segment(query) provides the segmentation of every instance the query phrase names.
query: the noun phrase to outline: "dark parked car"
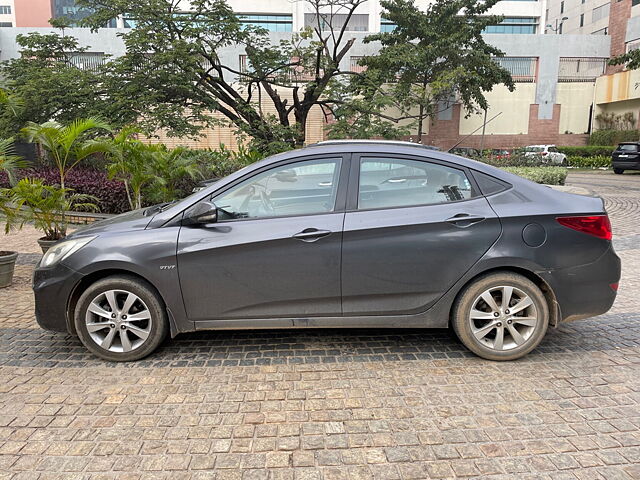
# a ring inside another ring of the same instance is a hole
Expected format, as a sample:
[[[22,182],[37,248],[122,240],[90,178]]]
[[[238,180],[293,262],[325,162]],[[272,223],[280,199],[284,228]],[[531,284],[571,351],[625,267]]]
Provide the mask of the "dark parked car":
[[[50,249],[36,268],[34,282],[37,321],[43,328],[76,334],[87,348],[102,358],[118,361],[136,360],[154,352],[165,336],[193,330],[310,327],[452,327],[465,345],[481,357],[506,361],[524,356],[540,343],[549,325],[606,313],[615,299],[621,264],[612,247],[610,225],[601,199],[556,191],[487,165],[409,143],[373,141],[333,141],[277,155],[251,165],[178,202],[127,213],[77,231]]]
[[[616,149],[612,154],[612,165],[614,173],[621,174],[626,170],[640,170],[640,142],[625,142],[619,144]]]

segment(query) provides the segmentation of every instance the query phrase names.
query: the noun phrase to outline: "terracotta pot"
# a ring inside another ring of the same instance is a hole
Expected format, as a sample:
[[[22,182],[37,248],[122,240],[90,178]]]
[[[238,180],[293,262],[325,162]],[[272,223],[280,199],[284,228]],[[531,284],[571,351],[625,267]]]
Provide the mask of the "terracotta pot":
[[[11,286],[17,257],[17,252],[0,251],[0,288]]]
[[[49,248],[53,245],[59,241],[60,240],[50,240],[43,237],[37,240],[38,244],[39,244],[43,254],[46,253]]]

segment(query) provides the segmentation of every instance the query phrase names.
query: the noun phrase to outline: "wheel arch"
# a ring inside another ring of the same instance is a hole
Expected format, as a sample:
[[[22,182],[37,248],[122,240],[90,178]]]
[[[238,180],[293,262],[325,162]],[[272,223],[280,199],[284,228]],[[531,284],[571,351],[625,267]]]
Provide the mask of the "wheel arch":
[[[73,318],[74,318],[75,310],[79,299],[89,286],[102,279],[113,276],[126,276],[135,278],[143,281],[150,286],[160,299],[168,315],[171,336],[174,337],[177,332],[175,321],[171,312],[167,306],[167,303],[162,294],[149,280],[139,273],[120,268],[107,268],[94,271],[86,275],[75,285],[68,299],[66,309],[66,318],[67,330],[73,335],[77,336]]]
[[[467,286],[471,284],[481,277],[494,273],[505,272],[520,274],[534,283],[542,292],[547,302],[550,317],[549,320],[550,325],[557,326],[561,318],[560,308],[553,290],[545,280],[534,272],[525,268],[513,266],[497,266],[480,272],[469,279],[459,288],[450,307],[449,316],[449,326],[451,326],[451,319],[456,301],[460,296]]]

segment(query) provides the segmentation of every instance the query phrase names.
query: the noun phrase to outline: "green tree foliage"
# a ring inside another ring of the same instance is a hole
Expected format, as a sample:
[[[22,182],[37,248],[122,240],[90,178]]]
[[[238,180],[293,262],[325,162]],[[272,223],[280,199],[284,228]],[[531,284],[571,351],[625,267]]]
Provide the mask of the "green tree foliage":
[[[630,51],[626,53],[613,58],[608,61],[609,65],[626,65],[626,69],[632,70],[640,68],[640,50],[636,49]]]
[[[6,92],[13,101],[10,108],[0,108],[0,135],[6,137],[14,135],[28,122],[41,123],[53,120],[65,124],[69,123],[78,118],[86,118],[94,116],[102,116],[117,124],[126,123],[130,118],[119,120],[129,112],[120,110],[109,98],[105,89],[104,78],[101,71],[78,68],[72,60],[87,49],[80,47],[76,39],[70,36],[61,36],[55,33],[43,34],[33,32],[25,35],[21,34],[16,37],[20,49],[21,57],[5,61],[0,66],[0,74],[6,83],[7,88]],[[4,104],[0,94],[0,107]]]
[[[382,0],[383,17],[397,25],[393,31],[377,33],[366,37],[365,43],[379,42],[382,49],[375,55],[364,57],[359,64],[366,68],[365,75],[355,76],[351,83],[352,95],[360,101],[346,104],[347,109],[353,110],[353,116],[344,113],[339,117],[343,120],[332,127],[345,129],[351,118],[359,118],[370,110],[375,113],[382,104],[388,108],[392,106],[399,112],[394,120],[413,120],[417,127],[417,133],[420,137],[424,130],[424,121],[455,102],[461,103],[469,114],[489,107],[484,94],[498,84],[504,84],[511,92],[515,87],[509,72],[498,64],[493,58],[503,56],[503,52],[485,42],[481,34],[486,27],[501,22],[501,17],[486,14],[499,0],[437,0],[431,3],[423,10],[416,5],[413,0]]]
[[[183,11],[176,0],[80,0],[79,4],[92,8],[96,13],[87,20],[95,29],[121,14],[136,21],[136,28],[122,35],[127,47],[127,54],[111,62],[109,77],[120,86],[110,90],[118,93],[118,103],[137,113],[145,126],[166,128],[174,135],[197,135],[205,125],[216,125],[209,112],[219,112],[240,132],[250,136],[261,151],[286,149],[304,144],[306,121],[312,108],[332,104],[332,99],[326,95],[334,84],[351,75],[340,67],[356,40],[346,32],[348,21],[364,0],[305,0],[316,14],[316,25],[279,42],[272,42],[266,30],[243,24],[224,0],[191,0],[189,11]],[[236,56],[225,56],[225,49],[242,48],[247,54],[246,68],[239,68]],[[275,113],[263,111],[260,100],[268,100],[274,105]],[[345,15],[347,20],[338,24],[336,14]]]

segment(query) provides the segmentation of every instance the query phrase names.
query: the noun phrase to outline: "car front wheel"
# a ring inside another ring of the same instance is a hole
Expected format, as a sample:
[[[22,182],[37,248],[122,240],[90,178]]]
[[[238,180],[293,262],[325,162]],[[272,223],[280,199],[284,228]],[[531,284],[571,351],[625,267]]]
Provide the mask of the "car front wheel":
[[[549,310],[546,299],[540,289],[531,281],[525,277],[511,272],[498,272],[481,277],[465,288],[458,297],[453,310],[452,325],[458,337],[467,348],[482,358],[501,361],[521,358],[539,345],[545,335],[549,321]]]
[[[115,276],[102,279],[91,285],[81,296],[76,307],[74,319],[76,330],[81,341],[91,352],[106,360],[120,362],[137,360],[145,357],[155,350],[166,336],[168,329],[167,315],[162,301],[151,285],[138,278],[126,276]]]
[[[613,169],[613,170],[615,174],[622,174],[624,173],[624,169],[616,168]]]

